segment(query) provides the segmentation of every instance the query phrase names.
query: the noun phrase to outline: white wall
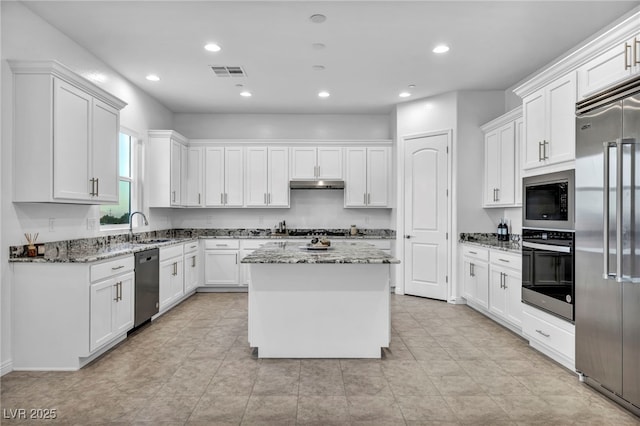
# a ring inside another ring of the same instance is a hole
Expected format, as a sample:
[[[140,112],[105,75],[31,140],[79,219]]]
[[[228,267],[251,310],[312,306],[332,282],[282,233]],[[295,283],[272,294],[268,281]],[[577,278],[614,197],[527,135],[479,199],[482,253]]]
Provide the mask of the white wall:
[[[288,228],[349,228],[353,223],[359,228],[390,228],[391,209],[347,209],[343,208],[344,198],[344,190],[310,190],[291,190],[290,208],[266,209],[182,209],[173,215],[172,223],[175,228],[268,228],[273,229],[280,221],[285,220]]]
[[[98,72],[107,78],[100,86],[128,103],[121,115],[121,124],[143,136],[149,128],[171,128],[173,124],[171,112],[144,92],[119,75],[107,65],[19,3],[20,2],[1,2],[1,87],[2,116],[1,165],[2,204],[1,213],[2,220],[0,259],[9,258],[8,246],[24,243],[23,232],[40,233],[39,241],[43,242],[73,238],[97,236],[99,231],[87,231],[87,218],[99,218],[99,208],[95,206],[55,205],[49,204],[15,204],[11,203],[12,183],[12,107],[13,101],[12,74],[6,60],[39,60],[55,59],[84,76]],[[6,261],[0,262],[2,274],[2,333],[0,357],[1,366],[6,368],[11,359],[11,301],[12,269]],[[50,217],[56,218],[54,232],[49,231],[48,221]]]
[[[344,114],[340,115],[302,114],[175,114],[174,119],[174,130],[191,139],[247,139],[308,140],[311,145],[314,140],[367,140],[392,139],[390,115]],[[291,209],[163,209],[164,214],[168,215],[174,227],[218,228],[237,227],[271,228],[280,221],[285,220],[290,228],[343,228],[354,224],[363,228],[392,228],[390,209],[343,209],[343,191],[291,190]]]
[[[396,126],[395,135],[397,150],[396,165],[400,171],[404,146],[403,137],[442,130],[452,130],[451,152],[453,167],[452,189],[450,193],[453,199],[453,205],[451,230],[454,239],[451,255],[452,266],[451,275],[451,297],[457,297],[456,280],[456,270],[457,252],[455,243],[459,232],[493,232],[493,222],[490,216],[481,206],[483,166],[483,136],[479,126],[504,113],[504,91],[481,91],[477,92],[453,92],[400,104],[396,108]],[[403,211],[400,198],[397,200],[398,208],[394,218],[398,235],[403,233]],[[403,268],[396,268],[396,288],[403,293]],[[400,257],[404,257],[404,250],[399,239],[395,251]],[[401,175],[397,183],[397,193],[401,194],[404,189]]]
[[[188,138],[195,139],[346,139],[391,139],[389,115],[343,114],[337,115],[309,114],[174,114],[174,129]]]

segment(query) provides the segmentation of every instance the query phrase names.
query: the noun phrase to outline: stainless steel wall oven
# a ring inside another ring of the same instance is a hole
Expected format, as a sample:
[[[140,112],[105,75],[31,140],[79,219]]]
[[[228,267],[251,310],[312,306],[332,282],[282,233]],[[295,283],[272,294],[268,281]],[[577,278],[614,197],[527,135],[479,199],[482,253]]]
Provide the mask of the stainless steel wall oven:
[[[523,228],[522,241],[522,298],[523,302],[541,309],[566,320],[574,322],[574,302],[575,296],[574,273],[574,231],[566,231],[531,229]]]

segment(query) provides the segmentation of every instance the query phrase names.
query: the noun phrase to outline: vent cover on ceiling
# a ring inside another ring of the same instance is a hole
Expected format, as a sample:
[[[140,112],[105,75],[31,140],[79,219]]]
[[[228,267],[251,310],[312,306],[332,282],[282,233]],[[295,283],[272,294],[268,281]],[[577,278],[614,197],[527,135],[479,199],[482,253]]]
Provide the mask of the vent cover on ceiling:
[[[245,77],[247,76],[242,67],[238,66],[214,66],[216,65],[210,67],[214,72],[217,77]]]

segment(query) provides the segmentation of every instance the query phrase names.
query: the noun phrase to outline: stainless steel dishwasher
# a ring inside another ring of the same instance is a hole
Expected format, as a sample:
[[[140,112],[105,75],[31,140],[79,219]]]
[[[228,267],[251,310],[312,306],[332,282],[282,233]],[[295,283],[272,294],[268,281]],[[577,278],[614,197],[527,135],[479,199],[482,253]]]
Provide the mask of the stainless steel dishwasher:
[[[156,248],[143,251],[135,254],[135,312],[134,327],[137,327],[147,321],[154,315],[159,312],[159,249]]]

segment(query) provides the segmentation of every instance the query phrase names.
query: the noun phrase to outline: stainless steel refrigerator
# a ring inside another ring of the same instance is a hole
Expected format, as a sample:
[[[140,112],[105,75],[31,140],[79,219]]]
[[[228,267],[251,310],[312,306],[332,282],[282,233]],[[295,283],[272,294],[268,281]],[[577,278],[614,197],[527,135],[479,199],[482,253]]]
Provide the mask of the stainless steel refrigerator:
[[[577,103],[576,135],[575,208],[575,314],[576,336],[576,369],[587,383],[640,416],[640,240],[638,212],[640,208],[640,84],[640,77],[606,92]]]

